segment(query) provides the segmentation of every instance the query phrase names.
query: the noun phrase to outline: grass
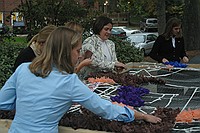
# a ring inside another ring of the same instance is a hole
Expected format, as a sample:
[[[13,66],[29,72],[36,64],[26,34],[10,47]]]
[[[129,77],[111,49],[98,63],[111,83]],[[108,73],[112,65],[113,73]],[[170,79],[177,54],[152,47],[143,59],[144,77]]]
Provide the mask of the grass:
[[[7,37],[5,37],[4,40],[6,42],[17,44],[27,44],[27,41],[26,36],[10,36],[12,37],[9,36]]]
[[[26,36],[17,36],[15,37],[14,38],[15,42],[20,43],[27,43],[27,41]]]

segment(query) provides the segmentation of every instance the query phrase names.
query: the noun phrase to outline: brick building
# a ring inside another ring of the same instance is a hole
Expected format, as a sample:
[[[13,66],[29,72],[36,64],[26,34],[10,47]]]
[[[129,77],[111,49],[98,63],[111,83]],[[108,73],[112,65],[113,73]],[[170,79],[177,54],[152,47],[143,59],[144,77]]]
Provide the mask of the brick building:
[[[18,14],[20,13],[16,12],[12,12],[13,10],[14,9],[20,5],[21,1],[22,0],[0,0],[0,23],[5,23],[7,25],[13,25],[13,22],[16,21],[23,21],[23,17]],[[93,1],[93,0],[74,0],[78,3],[86,7],[87,7],[88,4],[91,4],[91,1]],[[92,4],[93,9],[97,10],[99,9],[98,2],[94,3],[94,1]]]
[[[15,9],[20,4],[21,0],[0,0],[0,22],[4,23],[8,25],[12,25],[13,23],[13,21],[21,21],[22,19],[23,18],[19,17],[18,13],[14,12],[12,12],[14,8]],[[11,15],[12,14],[14,15]]]

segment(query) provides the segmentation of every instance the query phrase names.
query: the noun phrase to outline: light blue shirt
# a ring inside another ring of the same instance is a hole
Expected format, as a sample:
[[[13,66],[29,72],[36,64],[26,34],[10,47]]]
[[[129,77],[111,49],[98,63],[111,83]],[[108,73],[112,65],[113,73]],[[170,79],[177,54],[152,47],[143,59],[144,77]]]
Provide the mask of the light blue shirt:
[[[58,123],[61,118],[69,109],[74,102],[79,103],[86,108],[98,115],[106,119],[129,122],[134,120],[134,112],[126,107],[122,107],[112,104],[110,101],[103,99],[95,93],[90,90],[83,82],[79,80],[78,76],[75,74],[68,74],[59,72],[55,67],[48,77],[44,78],[38,77],[31,73],[28,67],[30,63],[24,63],[19,66],[15,72],[7,81],[0,91],[0,110],[11,110],[16,109],[16,113],[10,129],[8,133],[58,133]]]

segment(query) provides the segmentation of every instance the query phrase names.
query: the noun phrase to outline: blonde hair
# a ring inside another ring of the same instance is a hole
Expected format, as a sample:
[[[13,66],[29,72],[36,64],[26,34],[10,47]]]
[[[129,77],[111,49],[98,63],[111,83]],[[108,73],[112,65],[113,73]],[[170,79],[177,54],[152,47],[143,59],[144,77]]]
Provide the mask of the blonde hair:
[[[72,21],[70,22],[65,23],[65,25],[66,27],[71,29],[75,31],[80,33],[81,34],[82,34],[84,30],[82,26],[83,25],[81,25],[78,23]]]
[[[38,35],[37,33],[36,35],[34,35],[28,43],[28,47],[29,46],[33,43],[36,43]]]
[[[41,43],[39,42],[45,42],[51,32],[57,28],[55,25],[50,25],[46,26],[40,30],[38,34],[37,41],[37,42]]]
[[[51,33],[46,42],[46,44],[44,47],[42,54],[34,59],[30,65],[29,67],[32,73],[33,73],[37,76],[43,77],[47,77],[50,73],[52,71],[52,67],[54,66],[61,72],[73,73],[74,71],[74,67],[72,63],[71,54],[72,49],[76,47],[82,40],[82,38],[81,34],[70,29],[64,26],[60,26],[62,27],[59,27]]]
[[[50,34],[51,32],[57,28],[55,25],[47,25],[49,26],[45,26],[44,28],[39,31],[39,33],[34,36],[33,39],[36,39],[36,42],[34,43],[30,43],[35,46],[31,46],[34,47],[33,50],[34,52],[37,56],[41,54],[43,49],[43,45],[45,44],[46,40]]]

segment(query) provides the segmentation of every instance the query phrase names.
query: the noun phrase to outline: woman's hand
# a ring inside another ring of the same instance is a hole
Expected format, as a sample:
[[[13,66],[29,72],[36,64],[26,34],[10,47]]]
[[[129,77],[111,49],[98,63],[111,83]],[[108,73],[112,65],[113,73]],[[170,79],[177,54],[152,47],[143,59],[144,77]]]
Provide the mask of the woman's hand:
[[[87,58],[85,59],[84,60],[79,63],[81,64],[77,64],[79,65],[75,68],[75,73],[77,73],[85,66],[87,66],[91,64],[92,63],[92,59]]]
[[[125,64],[124,64],[120,62],[116,62],[115,65],[115,71],[119,72],[123,71],[124,68],[125,70]]]
[[[116,62],[115,65],[115,67],[118,67],[125,68],[125,64],[124,64],[120,62]]]
[[[163,58],[162,61],[164,63],[169,62],[166,58]]]
[[[144,120],[151,123],[158,123],[162,121],[161,118],[148,114],[146,114],[136,111],[138,110],[132,109],[133,110],[135,114],[134,113],[135,119]]]
[[[183,62],[184,63],[188,63],[189,61],[188,57],[184,56],[182,60]]]
[[[170,72],[172,68],[173,70],[173,66],[171,65],[166,65],[166,68],[169,69]],[[163,58],[162,61],[165,65],[166,62],[170,62],[165,58]]]
[[[143,114],[144,120],[148,122],[154,123],[158,123],[162,121],[161,118],[151,115],[147,114]]]

